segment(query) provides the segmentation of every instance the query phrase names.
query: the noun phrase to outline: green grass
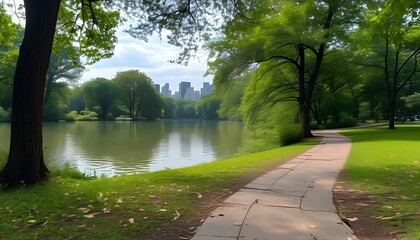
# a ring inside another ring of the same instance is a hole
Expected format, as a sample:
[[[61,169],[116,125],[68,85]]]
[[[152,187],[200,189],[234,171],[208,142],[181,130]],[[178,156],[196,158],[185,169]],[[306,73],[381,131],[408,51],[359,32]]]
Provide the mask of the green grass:
[[[420,126],[407,124],[405,125],[398,125],[396,130],[390,130],[385,127],[342,131],[341,133],[351,138],[353,143],[351,152],[345,167],[348,173],[349,179],[353,186],[360,190],[366,191],[376,196],[379,204],[374,210],[376,217],[384,216],[383,221],[388,221],[391,225],[396,225],[408,232],[402,239],[420,239]]]
[[[214,204],[214,193],[228,195],[232,189],[250,178],[266,171],[268,167],[279,164],[308,149],[314,144],[314,140],[298,144],[253,154],[181,169],[168,170],[152,173],[91,180],[60,177],[54,177],[44,183],[37,185],[8,190],[0,190],[0,239],[143,239],[150,239],[150,234],[154,229],[164,227],[174,221],[189,221],[200,215],[200,209],[205,205]],[[67,175],[75,175],[71,172]]]

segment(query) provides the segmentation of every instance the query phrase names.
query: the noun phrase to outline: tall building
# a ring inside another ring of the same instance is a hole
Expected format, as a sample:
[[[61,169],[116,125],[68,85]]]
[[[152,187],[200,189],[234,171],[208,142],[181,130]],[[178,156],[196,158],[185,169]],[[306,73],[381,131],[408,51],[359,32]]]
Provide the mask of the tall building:
[[[214,90],[214,85],[213,85],[208,82],[203,82],[203,88],[201,88],[201,96],[202,96],[212,93]]]
[[[168,97],[171,97],[172,94],[170,89],[169,88],[169,83],[165,83],[163,87],[162,85],[161,91],[162,89],[161,93],[165,96]]]
[[[193,87],[189,87],[189,89],[188,87],[184,96],[184,99],[199,100],[200,98],[200,92],[198,91],[194,91],[194,88]]]
[[[159,93],[160,93],[160,85],[158,84],[153,84],[154,89]]]
[[[191,83],[189,82],[180,82],[179,84],[179,88],[180,98],[184,98],[185,94],[186,94],[187,88],[191,87]]]

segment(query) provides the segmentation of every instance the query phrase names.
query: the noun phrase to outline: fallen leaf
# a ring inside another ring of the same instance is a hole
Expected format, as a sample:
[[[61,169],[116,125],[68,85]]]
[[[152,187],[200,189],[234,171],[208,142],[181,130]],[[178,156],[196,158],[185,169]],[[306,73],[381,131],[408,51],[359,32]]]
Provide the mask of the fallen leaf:
[[[84,215],[84,217],[90,219],[94,217],[94,215],[92,214],[86,214],[88,215]]]
[[[123,198],[119,198],[117,201],[118,204],[121,204],[123,202],[122,199]]]
[[[87,226],[84,224],[82,225],[80,225],[79,228],[85,228]]]
[[[383,206],[382,207],[382,208],[387,209],[392,209],[394,207],[386,205],[385,205]]]
[[[196,196],[200,199],[204,197],[199,193],[196,194],[199,196]]]
[[[80,208],[77,210],[83,211],[81,212],[86,213],[90,211],[90,209],[86,208]]]
[[[176,210],[175,211],[176,215],[173,220],[175,221],[176,220],[180,217],[180,213]]]
[[[354,222],[358,220],[358,218],[356,217],[348,217],[350,218],[345,217],[344,219],[350,222]]]
[[[157,211],[162,212],[167,212],[169,210],[165,209],[160,209]]]
[[[27,222],[32,224],[38,222],[35,220],[28,220]]]
[[[130,218],[128,221],[132,224],[134,224],[135,221],[134,218]]]
[[[41,224],[40,225],[41,227],[45,227],[47,224],[48,226],[49,220],[47,220]]]
[[[103,194],[100,192],[99,191],[97,198],[98,199],[102,199],[103,198]]]
[[[315,225],[309,225],[307,226],[311,229],[314,229],[318,227]]]
[[[64,193],[65,196],[69,196],[69,193]]]
[[[370,204],[364,203],[356,203],[357,206],[365,207],[370,206]]]

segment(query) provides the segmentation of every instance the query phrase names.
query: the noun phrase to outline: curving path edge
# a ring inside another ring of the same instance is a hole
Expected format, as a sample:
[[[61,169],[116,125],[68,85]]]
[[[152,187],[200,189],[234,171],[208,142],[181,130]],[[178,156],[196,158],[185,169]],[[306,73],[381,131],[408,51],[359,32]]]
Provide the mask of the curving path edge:
[[[250,183],[231,196],[207,218],[192,239],[197,240],[319,240],[353,240],[357,239],[349,228],[341,220],[333,203],[332,189],[336,178],[347,159],[351,146],[351,140],[333,131],[318,131],[314,133],[322,138],[321,142],[317,145],[304,153],[281,165]]]

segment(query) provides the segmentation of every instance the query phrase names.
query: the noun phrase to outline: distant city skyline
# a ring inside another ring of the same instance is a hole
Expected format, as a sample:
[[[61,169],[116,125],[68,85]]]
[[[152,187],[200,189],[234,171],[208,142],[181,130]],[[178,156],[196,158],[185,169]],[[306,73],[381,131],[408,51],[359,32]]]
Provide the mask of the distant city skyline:
[[[154,83],[154,87],[156,91],[167,97],[180,98],[186,99],[197,100],[201,98],[203,96],[209,94],[213,92],[215,88],[211,83],[207,82],[203,82],[202,87],[201,87],[197,89],[192,86],[190,82],[187,82],[183,81],[179,83],[178,91],[174,91],[170,90],[170,84],[166,83],[162,86],[159,84]]]

